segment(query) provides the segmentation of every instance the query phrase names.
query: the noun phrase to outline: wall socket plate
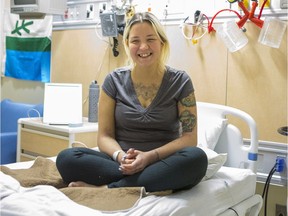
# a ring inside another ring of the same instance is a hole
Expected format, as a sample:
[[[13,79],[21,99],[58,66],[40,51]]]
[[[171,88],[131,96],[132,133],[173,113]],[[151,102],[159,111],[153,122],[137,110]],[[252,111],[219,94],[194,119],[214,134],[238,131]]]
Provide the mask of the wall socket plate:
[[[287,177],[288,160],[286,159],[288,158],[287,151],[287,145],[281,145],[276,143],[272,143],[264,141],[259,141],[258,157],[257,180],[259,182],[265,183],[267,179],[268,175],[276,161],[277,157],[281,157],[285,158],[285,168],[283,172],[279,173],[280,172],[275,172],[272,177],[271,179],[271,183],[274,184],[287,187],[288,180]],[[249,141],[245,139],[244,143],[246,144],[246,141],[248,141],[247,143],[250,144]]]

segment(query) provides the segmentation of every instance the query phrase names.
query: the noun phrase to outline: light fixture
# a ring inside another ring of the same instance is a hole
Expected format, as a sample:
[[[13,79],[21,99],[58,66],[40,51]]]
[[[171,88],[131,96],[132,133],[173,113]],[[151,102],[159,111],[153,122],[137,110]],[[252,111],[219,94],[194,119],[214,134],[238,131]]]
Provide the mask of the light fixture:
[[[20,19],[43,19],[47,15],[64,15],[66,10],[67,10],[67,0],[10,0],[10,12],[14,14],[18,14]]]

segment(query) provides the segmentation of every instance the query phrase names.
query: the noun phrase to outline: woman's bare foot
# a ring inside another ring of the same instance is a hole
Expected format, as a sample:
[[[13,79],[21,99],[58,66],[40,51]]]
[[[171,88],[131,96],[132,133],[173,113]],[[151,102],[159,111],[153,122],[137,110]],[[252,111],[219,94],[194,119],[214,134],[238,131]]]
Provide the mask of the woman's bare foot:
[[[86,183],[87,182],[79,181],[75,181],[77,182],[73,182],[69,183],[68,187],[88,187],[103,188],[107,188],[107,185],[99,186],[94,185]]]

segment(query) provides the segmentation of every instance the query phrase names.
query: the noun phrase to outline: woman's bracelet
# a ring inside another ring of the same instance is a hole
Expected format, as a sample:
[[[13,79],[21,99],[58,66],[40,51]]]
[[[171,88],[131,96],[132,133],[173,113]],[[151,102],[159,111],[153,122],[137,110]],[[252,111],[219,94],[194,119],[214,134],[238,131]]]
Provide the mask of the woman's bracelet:
[[[118,155],[121,153],[119,152],[123,152],[123,150],[118,150],[114,152],[112,157],[114,161],[117,161]]]

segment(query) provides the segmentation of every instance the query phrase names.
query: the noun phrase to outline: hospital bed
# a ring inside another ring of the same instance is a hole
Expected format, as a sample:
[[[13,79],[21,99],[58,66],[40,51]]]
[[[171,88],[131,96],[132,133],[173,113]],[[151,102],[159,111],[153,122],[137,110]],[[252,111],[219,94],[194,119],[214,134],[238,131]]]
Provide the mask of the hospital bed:
[[[257,157],[258,149],[257,128],[254,120],[250,115],[238,109],[222,105],[200,102],[197,103],[198,113],[198,146],[206,152],[209,160],[208,167],[206,174],[202,181],[197,185],[191,189],[170,193],[169,192],[161,194],[154,193],[148,194],[142,189],[139,197],[132,206],[123,209],[113,210],[98,210],[89,206],[73,201],[54,187],[46,185],[35,186],[29,188],[21,186],[18,180],[2,172],[0,178],[1,186],[0,190],[1,202],[1,216],[10,215],[20,216],[33,215],[51,215],[72,216],[76,215],[95,216],[101,215],[110,216],[122,216],[126,215],[135,216],[183,216],[257,216],[262,206],[262,199],[260,195],[255,194],[256,184]],[[236,117],[244,122],[248,126],[250,131],[249,144],[243,142],[243,138],[239,129],[231,123],[231,116]],[[32,165],[33,161],[10,164],[5,166],[12,170],[27,169]],[[108,206],[117,206],[117,202],[111,203],[107,198]],[[55,157],[50,160],[55,160]]]

